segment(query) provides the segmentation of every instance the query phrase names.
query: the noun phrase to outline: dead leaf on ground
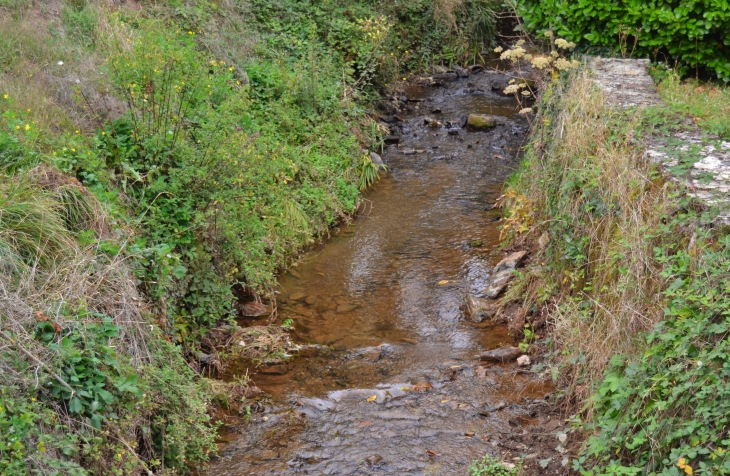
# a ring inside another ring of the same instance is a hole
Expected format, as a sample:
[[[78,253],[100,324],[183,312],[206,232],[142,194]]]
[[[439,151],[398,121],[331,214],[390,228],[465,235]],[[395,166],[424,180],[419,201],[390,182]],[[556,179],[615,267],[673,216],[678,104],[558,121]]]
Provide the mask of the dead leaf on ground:
[[[428,449],[426,449],[426,452],[429,457],[436,457],[440,456],[440,454],[432,450]]]
[[[377,395],[373,395],[373,396],[367,398],[366,401],[368,402],[372,402],[376,400],[377,399]]]
[[[430,391],[433,387],[430,383],[424,381],[412,386],[412,391],[423,393]]]

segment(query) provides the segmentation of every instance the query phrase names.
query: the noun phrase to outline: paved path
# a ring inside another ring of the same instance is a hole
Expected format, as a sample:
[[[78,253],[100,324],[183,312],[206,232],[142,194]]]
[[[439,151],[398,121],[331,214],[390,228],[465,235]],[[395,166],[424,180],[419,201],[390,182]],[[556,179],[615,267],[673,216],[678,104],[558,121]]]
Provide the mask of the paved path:
[[[691,194],[711,206],[715,205],[720,208],[720,213],[716,221],[730,224],[730,143],[703,132],[688,119],[687,130],[677,130],[664,137],[652,137],[644,142],[645,156],[658,163],[679,182],[684,184],[691,190]],[[652,79],[648,73],[649,60],[636,59],[592,58],[589,62],[596,83],[604,93],[608,103],[618,107],[641,107],[663,104]],[[687,167],[676,167],[684,163]]]

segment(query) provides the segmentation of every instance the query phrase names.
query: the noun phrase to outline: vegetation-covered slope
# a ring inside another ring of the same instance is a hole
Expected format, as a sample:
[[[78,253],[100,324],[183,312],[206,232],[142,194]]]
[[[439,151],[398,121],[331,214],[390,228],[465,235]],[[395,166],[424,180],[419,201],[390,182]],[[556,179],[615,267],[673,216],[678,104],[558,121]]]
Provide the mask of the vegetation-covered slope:
[[[544,90],[536,127],[521,168],[508,185],[510,206],[504,231],[513,239],[534,246],[536,265],[522,275],[509,294],[526,308],[526,339],[534,337],[534,329],[548,320],[550,339],[539,342],[556,350],[548,371],[561,378],[566,397],[581,407],[573,422],[588,438],[582,455],[571,464],[584,475],[728,474],[730,465],[727,461],[727,355],[730,244],[726,227],[713,222],[716,213],[694,200],[687,189],[671,180],[644,156],[641,139],[692,126],[676,113],[693,112],[700,126],[715,133],[727,107],[724,89],[679,82],[675,76],[665,76],[659,88],[668,105],[635,110],[619,110],[609,107],[586,71],[557,79]],[[706,101],[711,90],[715,101]]]
[[[367,152],[383,133],[365,113],[379,89],[400,80],[408,69],[475,57],[494,32],[492,16],[487,1],[345,2],[204,1],[120,2],[1,0],[0,9],[0,269],[0,369],[5,377],[0,387],[0,472],[11,474],[133,474],[143,472],[183,471],[208,457],[216,430],[205,413],[211,390],[183,360],[209,328],[235,315],[234,287],[265,295],[275,281],[276,273],[299,249],[327,232],[329,225],[356,209],[359,191],[374,178]]]

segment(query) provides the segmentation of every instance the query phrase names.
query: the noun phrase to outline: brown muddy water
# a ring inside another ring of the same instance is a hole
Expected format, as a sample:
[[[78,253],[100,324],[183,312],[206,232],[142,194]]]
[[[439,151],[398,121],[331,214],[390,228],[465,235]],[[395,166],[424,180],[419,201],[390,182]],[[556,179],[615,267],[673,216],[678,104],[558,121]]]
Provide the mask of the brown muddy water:
[[[490,210],[507,176],[515,168],[518,149],[524,142],[529,128],[513,100],[492,91],[491,85],[504,76],[486,71],[438,88],[411,86],[406,92],[409,111],[397,114],[404,120],[390,128],[402,137],[399,145],[388,146],[382,155],[390,171],[367,195],[360,214],[321,246],[312,249],[297,266],[280,278],[279,320],[294,320],[293,340],[303,344],[319,344],[330,348],[310,357],[299,357],[281,367],[260,369],[251,379],[272,398],[264,412],[252,414],[251,421],[225,429],[222,455],[211,463],[206,475],[393,475],[463,475],[472,461],[486,454],[497,454],[500,437],[518,430],[532,418],[531,405],[539,404],[551,388],[511,365],[482,367],[474,357],[478,352],[513,343],[504,326],[472,323],[459,309],[467,292],[482,296],[494,264],[503,256],[498,249],[498,212]],[[446,125],[472,112],[498,116],[498,127],[486,132],[471,132]],[[433,128],[424,123],[427,117],[446,126]]]

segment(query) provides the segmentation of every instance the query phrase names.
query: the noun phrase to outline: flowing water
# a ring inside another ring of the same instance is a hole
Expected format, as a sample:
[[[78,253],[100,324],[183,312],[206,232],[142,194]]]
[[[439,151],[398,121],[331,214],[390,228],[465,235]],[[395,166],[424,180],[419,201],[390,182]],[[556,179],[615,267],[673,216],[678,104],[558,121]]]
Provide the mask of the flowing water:
[[[465,474],[470,461],[496,452],[501,435],[517,431],[530,419],[529,404],[541,399],[550,389],[510,364],[482,367],[474,357],[478,352],[513,343],[504,326],[473,323],[459,309],[467,292],[482,296],[492,268],[502,255],[498,250],[498,211],[490,210],[511,170],[528,129],[513,100],[490,90],[497,75],[483,72],[438,88],[411,86],[406,92],[412,110],[399,116],[404,120],[393,129],[403,136],[399,145],[387,147],[383,155],[390,172],[368,193],[360,214],[325,243],[309,252],[303,261],[280,279],[279,317],[294,320],[294,338],[298,343],[328,346],[311,357],[300,357],[273,372],[253,374],[253,382],[272,397],[266,413],[255,414],[252,422],[229,429],[221,457],[212,462],[206,475],[329,474]],[[470,132],[447,124],[473,112],[498,116],[498,126],[489,131]],[[443,123],[442,127],[426,125],[429,118]]]

